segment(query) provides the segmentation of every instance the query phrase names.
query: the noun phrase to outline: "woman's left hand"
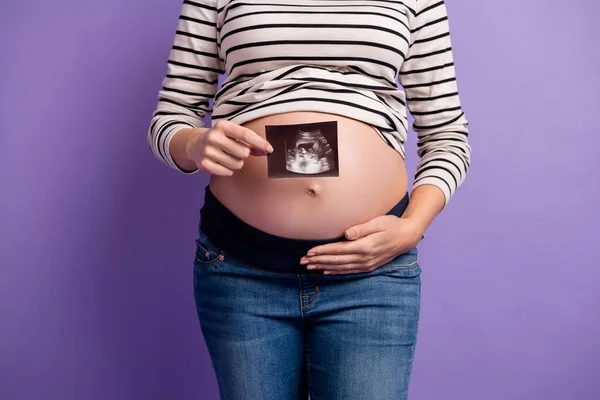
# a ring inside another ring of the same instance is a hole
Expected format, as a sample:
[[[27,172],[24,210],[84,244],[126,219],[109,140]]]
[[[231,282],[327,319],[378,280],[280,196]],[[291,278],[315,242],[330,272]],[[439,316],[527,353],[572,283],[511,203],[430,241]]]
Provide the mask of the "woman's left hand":
[[[307,269],[324,269],[326,274],[343,274],[369,272],[390,261],[399,255],[415,247],[423,236],[423,230],[420,223],[410,218],[404,218],[391,215],[383,215],[372,219],[366,223],[353,226],[345,231],[345,235],[348,240],[316,246],[308,251],[306,256],[301,258],[300,263],[307,264]]]

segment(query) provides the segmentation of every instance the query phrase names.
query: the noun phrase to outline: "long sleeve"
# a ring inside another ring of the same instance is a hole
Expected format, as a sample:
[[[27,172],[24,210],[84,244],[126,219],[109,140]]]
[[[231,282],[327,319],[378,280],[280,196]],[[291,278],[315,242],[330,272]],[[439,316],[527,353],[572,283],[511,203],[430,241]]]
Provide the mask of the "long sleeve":
[[[411,35],[407,56],[400,69],[399,80],[407,96],[407,105],[414,119],[413,129],[417,135],[417,151],[420,158],[417,164],[413,189],[424,184],[434,184],[444,192],[446,205],[459,186],[463,183],[470,165],[471,148],[468,142],[468,122],[462,109],[457,87],[446,5],[443,0],[417,0],[415,13],[411,15],[410,25]]]
[[[192,174],[199,170],[187,171],[182,169],[174,161],[169,151],[170,140],[179,129],[186,127],[204,127],[204,116],[210,112],[208,100],[214,97],[217,89],[219,75],[224,73],[224,63],[219,56],[217,41],[216,17],[217,15],[216,0],[203,0],[191,1],[185,0],[182,6],[174,42],[169,55],[167,73],[162,82],[162,88],[159,92],[157,107],[153,114],[150,127],[147,134],[148,144],[155,156],[171,167],[185,174]]]

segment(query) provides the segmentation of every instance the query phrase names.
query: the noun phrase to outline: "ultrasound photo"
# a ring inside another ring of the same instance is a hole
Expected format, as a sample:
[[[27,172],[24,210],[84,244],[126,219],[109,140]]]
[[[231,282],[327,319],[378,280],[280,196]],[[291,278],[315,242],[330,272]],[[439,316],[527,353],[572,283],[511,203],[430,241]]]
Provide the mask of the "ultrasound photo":
[[[266,125],[266,138],[274,148],[274,152],[268,156],[268,178],[290,178],[339,176],[338,161],[338,150],[337,121],[322,122],[286,125]]]

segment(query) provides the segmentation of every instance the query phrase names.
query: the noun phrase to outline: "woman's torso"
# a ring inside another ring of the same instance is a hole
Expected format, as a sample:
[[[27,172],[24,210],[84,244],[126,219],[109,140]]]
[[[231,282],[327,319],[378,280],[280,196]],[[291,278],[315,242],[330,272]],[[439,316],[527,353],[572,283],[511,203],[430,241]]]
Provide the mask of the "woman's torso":
[[[303,111],[269,115],[242,124],[266,139],[265,125],[283,125],[330,121],[337,121],[339,169],[339,176],[321,177],[268,178],[267,157],[247,157],[243,167],[231,176],[211,176],[210,189],[218,200],[243,221],[266,232],[279,236],[300,239],[323,239],[343,236],[344,231],[350,226],[368,221],[376,216],[386,214],[407,192],[407,174],[402,156],[382,139],[371,125],[336,114]]]

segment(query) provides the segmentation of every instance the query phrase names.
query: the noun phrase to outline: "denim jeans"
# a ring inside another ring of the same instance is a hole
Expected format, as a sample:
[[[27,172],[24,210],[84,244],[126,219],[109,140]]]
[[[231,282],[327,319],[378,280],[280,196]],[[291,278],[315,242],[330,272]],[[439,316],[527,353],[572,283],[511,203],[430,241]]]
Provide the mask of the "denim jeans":
[[[416,247],[371,272],[334,275],[307,274],[268,270],[243,264],[213,244],[199,227],[193,270],[194,293],[200,325],[216,376],[221,400],[306,400],[310,394],[310,400],[404,400],[408,398],[408,390],[417,336],[420,306],[421,280]]]

